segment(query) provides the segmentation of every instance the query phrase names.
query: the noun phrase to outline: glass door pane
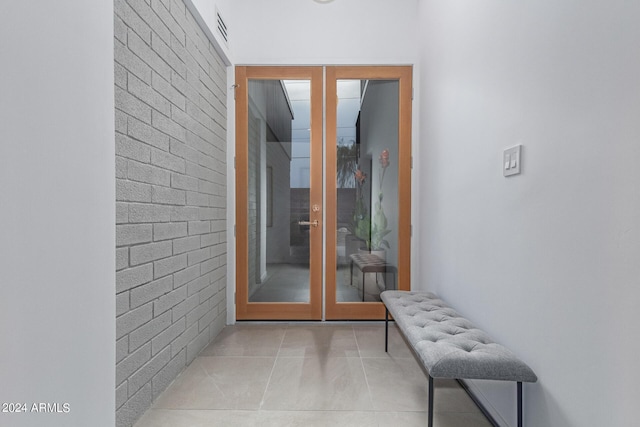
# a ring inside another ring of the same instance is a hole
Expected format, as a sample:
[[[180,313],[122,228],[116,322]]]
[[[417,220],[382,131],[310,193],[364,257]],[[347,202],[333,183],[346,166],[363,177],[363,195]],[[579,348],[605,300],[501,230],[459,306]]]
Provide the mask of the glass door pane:
[[[408,289],[410,249],[410,103],[411,67],[327,67],[327,74],[327,242],[327,319],[375,319],[385,315],[379,294],[385,290]]]
[[[322,99],[322,67],[249,67],[237,66],[236,71],[236,314],[237,320],[321,319],[322,313]]]
[[[380,292],[386,289],[396,289],[398,236],[398,80],[361,80],[337,80],[337,137],[336,144],[337,228],[336,273],[337,301],[342,302],[380,301]]]
[[[249,106],[248,129],[249,161],[249,190],[248,194],[249,224],[249,302],[309,302],[310,294],[309,290],[310,220],[310,110],[311,80],[278,80],[250,79],[248,83]]]

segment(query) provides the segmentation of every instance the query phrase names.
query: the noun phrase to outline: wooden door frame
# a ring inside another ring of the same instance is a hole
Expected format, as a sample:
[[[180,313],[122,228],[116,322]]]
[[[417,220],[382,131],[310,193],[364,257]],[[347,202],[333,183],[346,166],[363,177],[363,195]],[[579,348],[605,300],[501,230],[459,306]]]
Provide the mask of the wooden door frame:
[[[318,219],[319,227],[309,227],[312,234],[310,250],[310,301],[306,303],[286,302],[288,303],[249,302],[248,287],[248,162],[248,79],[279,80],[302,79],[311,81],[311,159],[318,159],[310,164],[310,205],[317,204],[322,206],[322,195],[323,173],[322,169],[323,121],[323,67],[283,66],[236,66],[235,72],[236,94],[236,170],[235,174],[236,186],[236,320],[322,320],[322,239],[323,233],[322,212],[310,212],[310,220]]]
[[[399,84],[399,94],[398,165],[398,210],[399,220],[397,281],[399,290],[410,290],[411,249],[411,155],[412,91],[412,66],[336,66],[326,68],[325,88],[326,98],[326,168],[325,172],[326,212],[331,213],[326,216],[325,228],[327,232],[326,237],[325,290],[325,319],[332,320],[384,319],[384,305],[380,302],[336,302],[336,278],[337,218],[335,214],[337,206],[337,188],[336,183],[337,155],[336,151],[337,131],[337,79],[397,80]]]

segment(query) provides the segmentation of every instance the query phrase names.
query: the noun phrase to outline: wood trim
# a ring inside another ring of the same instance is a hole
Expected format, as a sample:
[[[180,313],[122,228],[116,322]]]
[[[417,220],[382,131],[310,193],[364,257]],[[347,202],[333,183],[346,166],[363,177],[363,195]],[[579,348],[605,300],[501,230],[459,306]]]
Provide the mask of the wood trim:
[[[316,204],[322,205],[322,132],[322,83],[323,67],[274,67],[268,66],[252,67],[236,66],[236,158],[236,319],[241,320],[320,320],[322,316],[322,237],[323,233],[322,212],[316,213],[310,211],[310,220],[318,219],[320,224],[317,228],[311,227],[310,266],[310,303],[253,303],[248,301],[248,147],[248,79],[276,80],[297,79],[311,80],[311,112],[311,182],[310,197],[311,205]]]
[[[336,211],[337,197],[336,178],[336,152],[335,148],[337,111],[337,80],[344,79],[399,80],[399,132],[398,137],[399,163],[398,174],[399,192],[398,196],[399,222],[398,238],[400,243],[398,250],[398,288],[402,290],[410,290],[411,249],[411,133],[412,111],[412,66],[338,66],[326,68],[326,179],[325,184],[327,212],[331,213]],[[384,319],[384,305],[380,302],[336,302],[336,246],[337,222],[335,214],[327,215],[326,226],[327,233],[326,240],[327,244],[325,269],[326,285],[326,320],[350,319]]]
[[[334,143],[327,143],[326,156],[326,174],[323,180],[322,161],[322,143],[323,121],[322,100],[323,94],[322,79],[323,67],[292,67],[272,66],[248,67],[236,66],[236,73],[236,146],[236,319],[241,320],[320,320],[322,315],[322,236],[325,228],[327,245],[325,269],[326,295],[326,319],[384,319],[384,306],[379,302],[351,303],[336,303],[336,237],[337,227],[335,211],[337,207],[336,170],[336,152]],[[316,204],[322,205],[322,182],[326,190],[326,224],[322,225],[322,210],[318,213],[310,212],[310,220],[319,219],[320,226],[313,229],[310,262],[310,303],[252,303],[248,302],[248,121],[248,79],[310,79],[312,83],[311,130],[311,146],[312,158],[319,160],[311,162],[311,205]],[[398,281],[399,289],[410,290],[411,204],[411,170],[412,66],[354,66],[350,67],[326,67],[326,141],[336,141],[336,123],[337,105],[336,80],[341,79],[399,80],[399,176],[399,216]]]
[[[411,290],[411,285],[410,281],[411,273],[411,190],[412,152],[411,139],[412,107],[412,67],[403,67],[399,82],[399,160],[400,164],[399,171],[399,234],[398,239],[403,243],[399,246],[398,259],[398,281],[400,290]]]
[[[337,188],[336,184],[337,166],[337,155],[335,146],[337,139],[337,86],[336,67],[326,67],[325,82],[326,91],[325,108],[326,112],[325,121],[326,148],[325,152],[326,164],[325,172],[326,180],[325,186],[326,200],[326,248],[325,281],[326,285],[325,296],[325,315],[327,319],[334,319],[338,316],[336,312],[335,302],[337,298],[336,291],[337,225]]]
[[[313,319],[322,320],[323,254],[323,236],[325,227],[323,223],[323,119],[323,67],[315,67],[311,70],[311,121],[310,125],[311,131],[310,194],[310,209],[309,216],[311,221],[318,220],[319,227],[311,227],[310,268],[310,285],[311,315]],[[315,204],[321,207],[320,211],[314,213],[311,207]]]
[[[248,199],[248,104],[247,71],[246,67],[236,67],[235,73],[236,91],[236,138],[235,155],[236,205],[236,318],[241,319],[245,318],[247,310],[246,302],[248,298],[248,211],[247,207]]]

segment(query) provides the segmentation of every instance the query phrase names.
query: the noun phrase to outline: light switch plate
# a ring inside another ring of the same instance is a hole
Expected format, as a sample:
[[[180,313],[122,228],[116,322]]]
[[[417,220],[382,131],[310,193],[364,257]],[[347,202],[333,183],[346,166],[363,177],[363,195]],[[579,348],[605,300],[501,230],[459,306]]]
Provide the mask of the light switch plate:
[[[503,174],[505,177],[520,174],[521,170],[521,164],[522,160],[521,153],[521,145],[518,145],[504,150],[503,157],[502,165],[503,169]]]

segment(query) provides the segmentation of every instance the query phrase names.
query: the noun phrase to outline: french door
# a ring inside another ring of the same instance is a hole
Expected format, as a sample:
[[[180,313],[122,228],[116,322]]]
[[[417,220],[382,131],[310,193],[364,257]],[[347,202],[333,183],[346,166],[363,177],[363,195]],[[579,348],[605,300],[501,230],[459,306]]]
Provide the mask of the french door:
[[[240,67],[236,68],[236,319],[295,320],[382,319],[385,311],[378,294],[385,289],[410,289],[411,123],[411,67]]]

